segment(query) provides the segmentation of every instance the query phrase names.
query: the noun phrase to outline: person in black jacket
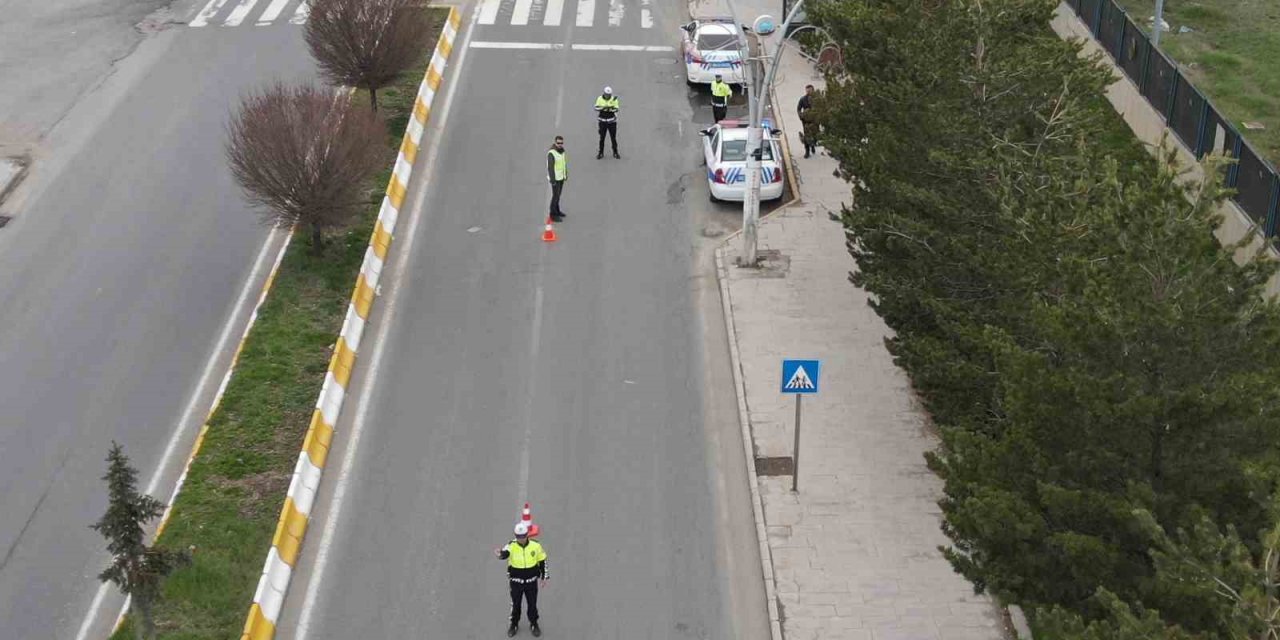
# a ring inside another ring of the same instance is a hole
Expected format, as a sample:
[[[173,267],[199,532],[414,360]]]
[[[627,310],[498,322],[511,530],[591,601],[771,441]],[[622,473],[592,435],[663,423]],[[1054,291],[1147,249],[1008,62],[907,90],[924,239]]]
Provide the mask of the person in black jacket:
[[[564,140],[562,136],[556,136],[553,144],[547,154],[547,165],[548,177],[552,192],[549,213],[550,218],[556,222],[560,222],[566,216],[560,207],[560,199],[564,184],[567,180],[567,158],[564,148]]]

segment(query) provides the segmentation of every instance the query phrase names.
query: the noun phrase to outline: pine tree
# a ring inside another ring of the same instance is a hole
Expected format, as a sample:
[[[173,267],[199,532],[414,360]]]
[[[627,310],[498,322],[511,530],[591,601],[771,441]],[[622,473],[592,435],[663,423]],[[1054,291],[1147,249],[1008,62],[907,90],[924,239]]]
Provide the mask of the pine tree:
[[[111,564],[98,575],[100,581],[113,583],[131,600],[131,610],[140,618],[140,624],[134,625],[139,640],[156,637],[151,608],[159,595],[163,579],[174,570],[188,561],[186,554],[146,545],[144,525],[163,514],[164,504],[152,497],[139,494],[137,487],[137,472],[130,464],[120,445],[114,442],[107,457],[108,471],[102,479],[108,483],[109,501],[107,510],[100,520],[90,527],[107,539],[107,548],[113,559]]]

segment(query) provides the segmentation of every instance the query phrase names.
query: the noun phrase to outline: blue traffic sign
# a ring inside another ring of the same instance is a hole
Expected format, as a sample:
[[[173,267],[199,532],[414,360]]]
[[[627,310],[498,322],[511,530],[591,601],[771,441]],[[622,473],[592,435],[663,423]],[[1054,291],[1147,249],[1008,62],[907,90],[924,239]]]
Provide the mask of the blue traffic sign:
[[[819,388],[820,360],[784,360],[782,364],[781,392],[785,394],[816,394]]]

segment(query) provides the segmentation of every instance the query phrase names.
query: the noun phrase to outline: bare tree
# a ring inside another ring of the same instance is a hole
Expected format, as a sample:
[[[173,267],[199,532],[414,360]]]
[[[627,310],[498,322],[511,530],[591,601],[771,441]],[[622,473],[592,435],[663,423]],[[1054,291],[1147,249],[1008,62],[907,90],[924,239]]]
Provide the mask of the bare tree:
[[[368,89],[372,107],[377,110],[377,90],[394,82],[399,75],[409,69],[423,53],[430,35],[430,22],[420,0],[313,0],[304,32],[304,38],[319,66],[323,77],[332,84]]]
[[[384,126],[368,107],[351,103],[346,94],[313,85],[288,86],[278,82],[264,90],[243,97],[239,111],[230,124],[226,151],[233,174],[252,203],[265,209],[264,222],[279,227],[301,225],[310,232],[313,252],[320,253],[325,231],[346,225],[364,203],[363,187],[382,162],[386,153]]]

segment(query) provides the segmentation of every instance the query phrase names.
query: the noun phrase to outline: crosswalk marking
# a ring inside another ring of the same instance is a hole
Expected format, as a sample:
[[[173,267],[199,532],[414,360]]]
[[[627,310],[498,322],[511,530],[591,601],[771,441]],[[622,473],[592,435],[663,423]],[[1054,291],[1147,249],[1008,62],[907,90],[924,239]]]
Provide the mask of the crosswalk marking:
[[[519,26],[527,25],[529,20],[529,16],[532,5],[532,0],[516,0],[511,22],[512,25]]]
[[[561,14],[563,11],[563,0],[548,0],[543,19],[543,26],[559,26],[561,22]]]
[[[235,7],[223,25],[231,27],[238,26],[245,18],[253,8],[257,4],[258,0],[241,0],[239,4]]]
[[[501,0],[483,0],[478,20],[478,23],[482,25],[493,25],[496,21],[497,15],[501,5]]]
[[[578,0],[576,22],[576,26],[581,27],[590,27],[594,21],[595,0]]]
[[[642,28],[647,29],[652,28],[653,24],[653,20],[650,7],[651,0],[641,0],[641,22]]]
[[[271,23],[278,18],[281,13],[290,0],[272,0],[264,12],[259,18],[256,24],[259,26],[264,26]]]
[[[222,8],[226,4],[227,0],[210,0],[197,16],[190,22],[190,26],[195,27],[201,27],[207,25],[210,18],[218,13]]]
[[[609,25],[613,27],[621,26],[625,13],[625,6],[621,0],[609,0],[610,5],[609,9],[608,18]]]
[[[304,24],[309,15],[310,9],[309,4],[310,0],[304,0],[299,5],[290,21],[291,24],[299,25]]]

